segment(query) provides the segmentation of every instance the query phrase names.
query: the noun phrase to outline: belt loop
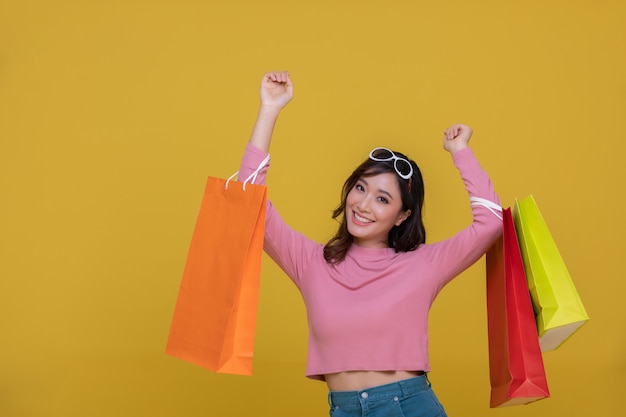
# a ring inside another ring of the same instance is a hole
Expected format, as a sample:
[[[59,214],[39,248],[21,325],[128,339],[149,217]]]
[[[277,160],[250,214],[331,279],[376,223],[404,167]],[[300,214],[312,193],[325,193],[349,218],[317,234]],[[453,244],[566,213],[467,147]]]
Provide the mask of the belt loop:
[[[429,387],[433,386],[432,385],[428,377],[428,372],[427,374],[425,371],[424,376],[427,382]]]
[[[406,397],[410,395],[410,388],[407,388],[406,385],[408,385],[408,381],[407,381],[401,380],[403,381],[399,381],[398,384],[400,387],[400,389],[402,397]]]
[[[329,391],[328,394],[328,403],[331,408],[332,406],[332,391]]]

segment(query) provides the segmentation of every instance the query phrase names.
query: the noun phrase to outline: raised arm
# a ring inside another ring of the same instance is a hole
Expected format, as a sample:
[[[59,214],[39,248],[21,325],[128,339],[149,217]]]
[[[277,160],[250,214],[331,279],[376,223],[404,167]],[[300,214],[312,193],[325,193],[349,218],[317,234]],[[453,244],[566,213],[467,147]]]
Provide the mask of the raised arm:
[[[249,143],[268,154],[272,135],[276,121],[280,112],[289,102],[293,96],[293,83],[291,82],[289,72],[271,72],[265,74],[261,83],[260,94],[260,108],[254,128],[250,138]]]
[[[261,163],[266,162],[261,168],[256,179],[256,184],[265,184],[266,176],[269,166],[266,160],[275,123],[280,112],[293,96],[293,85],[287,72],[273,72],[265,74],[261,83],[261,103],[257,119],[239,170],[239,178],[246,178],[254,172]],[[264,248],[268,254],[287,274],[298,286],[303,271],[319,245],[301,234],[295,231],[284,222],[268,197],[266,209]]]
[[[425,250],[429,251],[429,258],[441,277],[440,286],[442,287],[453,278],[475,262],[485,253],[502,231],[502,222],[495,213],[483,205],[471,205],[473,220],[470,225],[453,236],[443,241],[428,245]],[[444,131],[443,146],[452,156],[453,161],[460,172],[470,198],[477,198],[498,205],[499,200],[489,176],[481,167],[468,144],[472,134],[472,129],[465,125],[457,124],[451,126]]]

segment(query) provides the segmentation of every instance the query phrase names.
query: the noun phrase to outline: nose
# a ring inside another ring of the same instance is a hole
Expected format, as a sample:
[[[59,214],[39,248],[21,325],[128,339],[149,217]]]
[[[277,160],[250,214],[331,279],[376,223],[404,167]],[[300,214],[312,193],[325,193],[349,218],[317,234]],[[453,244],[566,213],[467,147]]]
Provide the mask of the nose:
[[[358,202],[357,206],[358,210],[364,213],[368,213],[369,212],[370,202],[368,196],[363,196]]]

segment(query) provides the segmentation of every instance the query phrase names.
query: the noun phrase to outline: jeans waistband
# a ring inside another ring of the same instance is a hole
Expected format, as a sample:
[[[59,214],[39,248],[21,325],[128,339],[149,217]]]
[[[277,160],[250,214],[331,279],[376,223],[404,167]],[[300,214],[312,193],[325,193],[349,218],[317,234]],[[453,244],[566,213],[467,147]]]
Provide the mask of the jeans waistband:
[[[347,407],[360,407],[362,400],[373,401],[389,398],[398,397],[400,398],[412,395],[419,392],[430,388],[430,383],[426,374],[416,377],[392,383],[374,387],[356,391],[330,391],[328,395],[329,404],[332,406]]]

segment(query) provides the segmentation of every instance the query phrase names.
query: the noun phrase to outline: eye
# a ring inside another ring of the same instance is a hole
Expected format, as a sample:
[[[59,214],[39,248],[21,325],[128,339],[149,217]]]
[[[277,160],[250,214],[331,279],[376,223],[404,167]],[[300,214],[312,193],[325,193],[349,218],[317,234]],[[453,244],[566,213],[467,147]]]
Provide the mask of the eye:
[[[364,185],[362,185],[358,183],[357,183],[354,188],[359,191],[364,192],[365,190],[363,186]]]
[[[383,203],[386,204],[390,203],[389,202],[388,199],[382,196],[381,196],[377,198],[379,199],[378,200]]]

